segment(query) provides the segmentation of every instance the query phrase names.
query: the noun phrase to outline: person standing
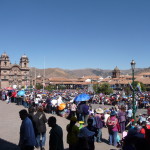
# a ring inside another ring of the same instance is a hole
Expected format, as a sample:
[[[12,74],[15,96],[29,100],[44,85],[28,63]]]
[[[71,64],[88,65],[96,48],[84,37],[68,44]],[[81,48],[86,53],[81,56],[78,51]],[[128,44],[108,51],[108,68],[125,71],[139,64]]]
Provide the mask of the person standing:
[[[69,145],[69,150],[76,150],[77,149],[78,139],[79,127],[75,125],[77,121],[77,118],[73,116],[72,116],[70,120],[70,122],[67,126],[66,128],[67,132],[67,142]]]
[[[148,106],[147,109],[147,115],[150,116],[150,106]]]
[[[82,111],[83,109],[82,114],[82,121],[84,121],[84,125],[87,125],[87,123],[89,112],[89,107],[86,102],[85,102],[82,107]]]
[[[77,107],[74,101],[70,106],[70,112],[71,110],[70,114],[71,112],[71,116],[75,116],[76,115],[76,111]]]
[[[125,131],[126,115],[125,108],[122,106],[121,105],[120,111],[118,113],[118,119],[120,127],[120,133],[124,133],[122,132]]]
[[[108,118],[109,116],[110,118],[110,112],[112,111],[108,110],[104,112],[104,126],[107,127],[106,123]]]
[[[23,109],[20,112],[19,110],[19,114],[22,121],[22,123],[20,127],[20,133],[19,146],[21,150],[34,150],[34,147],[36,143],[34,130],[32,122],[28,117],[28,115],[27,110]]]
[[[78,146],[77,150],[94,150],[90,148],[92,147],[91,146],[95,143],[93,143],[94,141],[94,139],[92,143],[91,139],[93,139],[93,137],[95,134],[96,133],[91,131],[86,127],[84,127],[79,130],[78,138],[79,138],[78,142]]]
[[[12,93],[12,97],[11,95],[12,99],[12,102],[16,103],[17,92],[14,90]]]
[[[47,113],[51,113],[51,98],[47,98],[46,101],[46,109]]]
[[[5,101],[6,99],[6,93],[3,89],[2,94],[2,100]]]
[[[127,120],[126,124],[127,124],[131,121],[132,117],[133,114],[132,109],[131,107],[128,107],[127,114]]]
[[[89,137],[88,140],[89,150],[95,150],[95,144],[94,146],[95,136],[96,136],[98,132],[97,133],[97,128],[93,126],[93,119],[91,118],[89,118],[87,122],[89,124],[84,128],[86,128],[90,131],[96,133],[94,135]]]
[[[109,136],[109,144],[112,145],[117,146],[117,141],[118,127],[118,119],[116,117],[116,112],[114,111],[112,111],[109,118],[107,120],[107,124]]]
[[[43,107],[41,106],[39,106],[37,112],[34,116],[33,119],[35,123],[37,131],[36,138],[36,146],[37,148],[41,148],[41,150],[45,150],[44,145],[45,147],[46,137],[46,123],[47,121],[46,116],[43,110]]]
[[[95,137],[95,142],[101,143],[102,141],[102,132],[103,124],[105,123],[103,123],[101,114],[104,112],[101,108],[97,108],[96,111],[95,118],[94,116],[95,123],[95,127],[96,127],[98,132],[96,136]]]
[[[53,127],[52,128],[50,131],[49,144],[49,150],[64,150],[63,139],[63,132],[62,128],[58,125],[56,123],[56,118],[54,116],[50,116],[52,117],[49,117],[48,122],[49,127]]]

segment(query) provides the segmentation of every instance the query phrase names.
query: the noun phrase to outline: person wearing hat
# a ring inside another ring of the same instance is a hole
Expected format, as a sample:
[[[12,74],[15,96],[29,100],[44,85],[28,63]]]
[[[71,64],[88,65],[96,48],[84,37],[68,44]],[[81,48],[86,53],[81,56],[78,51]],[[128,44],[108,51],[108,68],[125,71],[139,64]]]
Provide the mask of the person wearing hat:
[[[95,142],[101,143],[102,141],[102,132],[103,124],[104,124],[102,119],[102,115],[104,112],[101,108],[97,108],[96,111],[95,117],[94,118],[95,122],[95,126],[97,129],[97,134],[95,138]]]
[[[109,144],[112,145],[117,146],[117,139],[118,129],[119,131],[118,126],[118,120],[116,116],[116,112],[114,111],[112,111],[109,118],[107,119],[107,123],[106,123],[108,128],[109,138]]]
[[[88,122],[87,120],[88,124],[86,127],[89,131],[91,131],[95,133],[94,135],[89,137],[88,142],[89,148],[90,150],[94,150],[95,148],[94,142],[95,140],[95,136],[96,136],[98,132],[97,133],[97,129],[94,125],[93,127],[93,118],[88,118]]]
[[[87,127],[84,127],[80,129],[78,136],[79,140],[78,138],[78,145],[77,150],[92,150],[90,148],[89,141],[91,137],[95,135],[95,132],[90,131]]]
[[[66,128],[67,132],[67,142],[69,145],[69,150],[76,150],[77,148],[78,139],[79,127],[75,125],[77,121],[77,118],[74,116],[72,116],[70,120],[70,122],[67,126]]]

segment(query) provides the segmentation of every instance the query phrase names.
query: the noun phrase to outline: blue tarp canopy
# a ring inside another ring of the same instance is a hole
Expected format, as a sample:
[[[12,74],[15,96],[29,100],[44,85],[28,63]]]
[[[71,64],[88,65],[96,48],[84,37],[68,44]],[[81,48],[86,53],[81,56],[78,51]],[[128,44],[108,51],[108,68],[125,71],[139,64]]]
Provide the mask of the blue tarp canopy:
[[[74,101],[79,102],[83,101],[87,101],[91,98],[88,94],[82,93],[84,94],[80,94],[75,97]]]
[[[24,96],[25,95],[25,91],[23,90],[20,91],[16,94],[19,96]]]

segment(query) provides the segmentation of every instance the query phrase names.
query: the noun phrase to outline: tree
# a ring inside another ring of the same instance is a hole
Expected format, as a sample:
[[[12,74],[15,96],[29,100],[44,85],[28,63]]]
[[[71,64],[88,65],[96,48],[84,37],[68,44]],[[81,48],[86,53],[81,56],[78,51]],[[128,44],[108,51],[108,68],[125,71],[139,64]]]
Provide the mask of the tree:
[[[25,87],[26,86],[21,86],[21,89],[24,89]]]
[[[112,93],[113,93],[113,89],[109,86],[111,85],[107,83],[102,83],[104,84],[95,84],[93,87],[94,90],[96,94],[101,93],[108,95]]]
[[[101,93],[103,93],[107,95],[108,95],[112,93],[113,93],[113,89],[109,86],[111,85],[107,83],[103,83],[101,86],[100,91],[101,89]]]
[[[126,95],[130,95],[132,93],[130,88],[128,87],[130,86],[128,86],[124,88],[124,90],[126,94]]]
[[[56,85],[49,85],[45,87],[46,90],[51,91],[56,89]]]
[[[43,85],[38,83],[37,85],[36,83],[36,89],[39,90],[43,88]]]
[[[99,93],[100,93],[100,84],[94,84],[93,87],[93,89],[96,94]]]

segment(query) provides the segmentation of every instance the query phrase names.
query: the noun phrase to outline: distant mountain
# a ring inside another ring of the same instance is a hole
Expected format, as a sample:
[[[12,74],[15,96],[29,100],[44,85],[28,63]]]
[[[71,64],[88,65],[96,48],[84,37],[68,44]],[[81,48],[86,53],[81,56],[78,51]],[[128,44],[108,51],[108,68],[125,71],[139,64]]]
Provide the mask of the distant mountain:
[[[77,78],[85,76],[100,76],[104,77],[111,76],[113,70],[109,70],[95,69],[90,68],[82,69],[72,70],[68,70],[57,68],[48,68],[44,70],[44,69],[31,68],[30,71],[30,75],[32,75],[32,77],[39,76],[44,76],[44,73],[46,78],[56,77],[71,78]],[[135,74],[138,74],[144,72],[150,72],[150,68],[136,68],[135,70]],[[121,75],[125,75],[127,74],[131,75],[132,72],[130,68],[129,70],[120,70],[121,74]]]

